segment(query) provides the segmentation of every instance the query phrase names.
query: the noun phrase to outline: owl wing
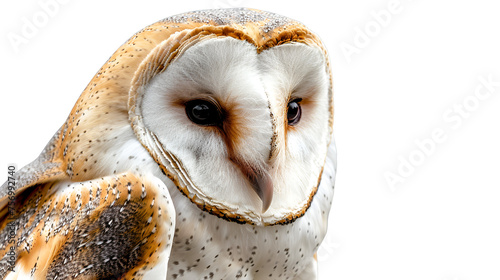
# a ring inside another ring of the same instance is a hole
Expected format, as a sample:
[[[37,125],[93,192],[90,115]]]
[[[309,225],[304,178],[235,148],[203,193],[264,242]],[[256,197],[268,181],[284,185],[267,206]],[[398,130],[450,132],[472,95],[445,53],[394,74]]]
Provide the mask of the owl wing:
[[[175,211],[171,198],[165,185],[161,180],[153,176],[143,176],[130,173],[121,174],[84,182],[72,182],[68,180],[54,180],[35,185],[24,191],[18,192],[15,200],[9,200],[2,212],[8,212],[0,218],[0,279],[70,279],[166,279],[168,261],[175,229]]]
[[[58,146],[58,141],[61,134],[61,128],[51,139],[47,144],[40,155],[32,162],[13,174],[10,174],[8,180],[0,188],[0,221],[6,213],[6,205],[9,201],[9,197],[14,194],[19,194],[30,187],[38,184],[42,184],[49,181],[53,181],[66,178],[68,177],[62,166],[62,161],[57,150]]]

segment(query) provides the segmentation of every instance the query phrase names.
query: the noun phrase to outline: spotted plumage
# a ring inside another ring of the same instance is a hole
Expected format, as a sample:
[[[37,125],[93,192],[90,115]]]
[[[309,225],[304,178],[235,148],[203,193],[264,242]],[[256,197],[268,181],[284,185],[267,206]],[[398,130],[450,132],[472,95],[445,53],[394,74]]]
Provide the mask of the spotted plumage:
[[[331,139],[333,122],[332,81],[327,53],[319,38],[301,23],[272,13],[243,8],[199,11],[170,17],[149,26],[134,35],[114,53],[93,78],[76,103],[67,120],[35,161],[17,172],[15,188],[5,183],[0,190],[0,279],[315,279],[317,262],[315,254],[326,232],[335,176],[335,146]]]

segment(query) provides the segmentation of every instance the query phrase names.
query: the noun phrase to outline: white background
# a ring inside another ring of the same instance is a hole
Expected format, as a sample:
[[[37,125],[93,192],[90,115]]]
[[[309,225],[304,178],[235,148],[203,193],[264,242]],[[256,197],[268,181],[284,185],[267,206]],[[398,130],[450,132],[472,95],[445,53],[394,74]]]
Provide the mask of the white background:
[[[500,7],[492,1],[369,0],[316,1],[247,1],[243,0],[167,1],[127,1],[67,0],[43,23],[43,16],[39,18],[37,30],[24,37],[22,31],[26,24],[44,12],[40,4],[49,0],[2,1],[0,8],[1,111],[0,180],[5,181],[8,164],[16,164],[20,168],[34,159],[65,120],[77,98],[95,73],[114,51],[134,33],[149,24],[168,16],[192,10],[220,7],[247,6],[279,13],[303,22],[321,36],[330,52],[334,77],[335,107],[335,136],[338,148],[338,173],[328,235],[320,251],[320,279],[351,280],[379,279],[388,280],[480,280],[500,279],[500,133],[500,86],[496,84],[487,91],[480,80],[500,81]],[[386,179],[388,173],[401,180],[389,184]],[[440,131],[439,143],[428,139]],[[23,37],[22,43],[12,43],[13,36]],[[462,117],[456,110],[466,102]],[[474,96],[476,88],[481,95],[481,100]],[[420,149],[416,142],[427,144]]]

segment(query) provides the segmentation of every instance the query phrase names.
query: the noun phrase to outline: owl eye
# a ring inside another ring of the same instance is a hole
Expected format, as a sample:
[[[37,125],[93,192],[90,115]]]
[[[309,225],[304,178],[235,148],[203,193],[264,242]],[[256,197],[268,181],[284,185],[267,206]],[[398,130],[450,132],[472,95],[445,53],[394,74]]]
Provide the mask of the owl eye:
[[[203,100],[191,100],[186,103],[185,107],[187,116],[190,120],[196,124],[204,126],[214,126],[222,124],[222,114],[218,106],[213,103],[209,101]]]
[[[295,125],[300,121],[301,115],[301,107],[299,103],[299,102],[303,100],[299,98],[300,99],[296,99],[288,103],[287,114],[288,124],[291,125]]]

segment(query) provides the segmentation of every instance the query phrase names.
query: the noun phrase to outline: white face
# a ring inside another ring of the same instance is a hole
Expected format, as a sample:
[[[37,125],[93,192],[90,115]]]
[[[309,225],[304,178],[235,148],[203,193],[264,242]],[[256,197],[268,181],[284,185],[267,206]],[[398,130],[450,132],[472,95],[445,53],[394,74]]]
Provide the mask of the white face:
[[[300,43],[292,43],[276,46],[259,53],[254,45],[247,42],[228,37],[218,37],[202,41],[188,48],[170,64],[166,70],[153,78],[145,88],[141,108],[144,125],[161,142],[161,149],[174,155],[180,163],[180,172],[186,174],[188,183],[186,187],[190,195],[194,195],[205,203],[241,216],[258,224],[277,222],[287,216],[296,215],[305,209],[318,184],[324,162],[329,141],[329,79],[324,55],[320,49]]]

